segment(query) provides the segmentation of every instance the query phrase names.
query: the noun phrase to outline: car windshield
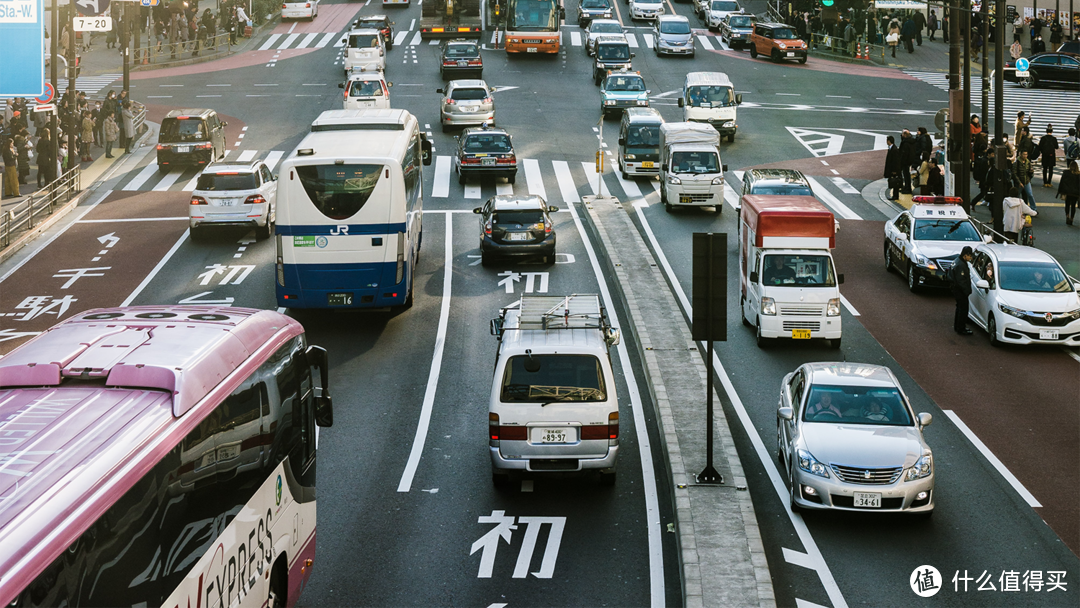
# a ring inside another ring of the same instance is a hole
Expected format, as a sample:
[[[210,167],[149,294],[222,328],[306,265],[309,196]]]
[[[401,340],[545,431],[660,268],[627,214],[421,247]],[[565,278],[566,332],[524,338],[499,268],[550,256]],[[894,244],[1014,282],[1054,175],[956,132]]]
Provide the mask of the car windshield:
[[[258,188],[258,180],[255,173],[203,173],[199,178],[195,189],[205,191],[224,191],[247,190]]]
[[[369,27],[375,29],[384,29],[388,27],[385,21],[380,19],[361,19],[357,25],[364,27]]]
[[[691,32],[690,26],[688,22],[680,20],[668,20],[661,23],[660,28],[660,32],[664,34],[690,34]]]
[[[380,81],[353,81],[350,86],[349,95],[355,97],[383,97],[383,89]]]
[[[737,2],[726,0],[713,0],[710,6],[711,11],[732,12],[737,12],[739,9]]]
[[[662,4],[662,0],[635,0],[636,5],[637,4],[647,5],[656,4]]]
[[[484,100],[488,95],[487,90],[482,88],[456,88],[451,93],[450,98],[454,100]]]
[[[646,90],[642,77],[637,77],[611,76],[607,78],[605,89],[609,91],[629,91],[642,92]]]
[[[591,33],[597,34],[598,33],[623,33],[622,26],[618,23],[604,23],[594,22],[589,29]]]
[[[630,55],[629,46],[626,44],[601,44],[597,50],[597,57],[602,60],[630,60]]]
[[[296,166],[295,170],[301,184],[314,206],[329,219],[340,220],[349,218],[356,214],[366,203],[382,175],[383,165],[374,164],[344,165],[318,165]]]
[[[950,219],[936,219],[934,220],[916,220],[913,235],[913,240],[944,241],[982,241],[979,233],[969,221]]]
[[[784,28],[778,28],[773,30],[773,34],[772,38],[780,40],[796,39],[797,37],[792,29]]]
[[[492,221],[493,225],[503,228],[526,228],[534,225],[543,223],[544,219],[542,210],[537,209],[531,210],[511,210],[497,211],[494,213]]]
[[[659,125],[642,125],[638,126],[632,126],[628,129],[626,139],[626,145],[629,147],[651,147],[655,148],[659,146],[659,141],[660,129]]]
[[[756,20],[751,16],[741,15],[739,16],[733,16],[729,18],[729,22],[732,27],[751,27]]]
[[[512,151],[510,137],[504,134],[483,134],[481,135],[471,135],[467,137],[464,147],[465,152],[470,153],[504,153]]]
[[[358,48],[356,49],[378,47],[379,41],[379,36],[376,34],[358,34],[349,36],[349,48]]]
[[[207,139],[205,126],[202,120],[198,119],[165,119],[161,127],[160,137],[160,141],[169,142],[203,141]]]
[[[463,58],[476,57],[478,54],[478,48],[476,45],[468,44],[458,44],[448,46],[446,50],[446,56],[453,58]]]
[[[874,387],[852,386],[815,385],[811,388],[803,413],[803,420],[809,422],[821,422],[866,425],[912,426],[912,419],[900,391],[894,387]]]
[[[832,287],[836,285],[830,256],[823,255],[807,255],[803,254],[787,255],[774,254],[765,256],[762,275],[762,284],[769,286],[795,286]]]
[[[1066,293],[1074,290],[1071,282],[1057,263],[1032,261],[1014,261],[1012,262],[1000,262],[998,268],[1001,288],[1010,291],[1057,293]]]
[[[793,184],[781,184],[755,185],[752,189],[752,194],[769,195],[813,196],[812,190],[804,184],[791,183]]]
[[[607,0],[581,0],[580,7],[588,9],[594,9],[607,8],[608,4]]]
[[[547,403],[564,401],[577,402],[599,402],[607,400],[602,366],[598,358],[590,355],[518,355],[510,358],[507,363],[502,381],[501,400],[507,402]]]
[[[558,4],[553,0],[518,0],[510,4],[510,14],[508,20],[510,30],[525,31],[558,31],[559,23],[559,17]]]
[[[671,159],[672,167],[672,171],[678,173],[720,173],[720,164],[716,152],[694,151],[696,152],[677,152],[673,153]]]
[[[687,99],[691,107],[720,107],[734,104],[734,92],[730,87],[722,86],[690,86],[687,92]]]

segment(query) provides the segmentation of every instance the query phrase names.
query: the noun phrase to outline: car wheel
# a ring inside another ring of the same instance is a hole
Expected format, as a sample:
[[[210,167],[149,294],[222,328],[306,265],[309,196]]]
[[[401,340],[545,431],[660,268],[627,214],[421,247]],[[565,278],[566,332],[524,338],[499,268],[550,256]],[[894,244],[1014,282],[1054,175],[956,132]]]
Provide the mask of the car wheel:
[[[778,466],[786,468],[784,453],[783,437],[781,428],[781,424],[778,418],[777,427],[777,442],[776,451]]]
[[[838,350],[841,348],[842,338],[838,338],[829,340],[829,346],[831,349]]]
[[[410,283],[408,289],[408,294],[403,304],[402,309],[408,310],[413,306],[414,302],[414,291],[415,275],[410,276]]]
[[[909,263],[907,266],[907,271],[906,275],[907,279],[907,284],[910,292],[917,293],[919,289],[919,286],[915,278],[915,273],[913,265]]]
[[[1028,75],[1030,76],[1024,78],[1019,82],[1023,88],[1030,89],[1037,87],[1037,77],[1033,75]]]
[[[621,175],[624,181],[625,180],[629,180],[630,178],[629,174],[624,169],[620,167]]]
[[[495,261],[493,255],[489,254],[485,255],[483,251],[481,251],[481,265],[485,267],[489,267],[493,265]]]
[[[761,327],[760,318],[757,318],[755,323],[756,327],[756,342],[758,347],[764,349],[771,345],[771,339],[763,337]]]
[[[728,138],[729,142],[732,143],[736,140],[735,139],[736,134],[734,132],[730,134]]]
[[[743,325],[749,327],[754,327],[747,318],[745,312],[745,305],[746,299],[744,295],[740,300],[740,314],[742,321]]]
[[[779,53],[779,52],[774,50],[770,54],[770,59],[775,63],[780,63],[781,61],[781,57]]]
[[[444,123],[444,124],[441,125],[442,131],[443,133],[449,132],[450,128],[450,125]]]
[[[805,57],[800,58],[799,61],[800,64],[806,64],[807,60],[807,57],[803,56]]]
[[[893,263],[891,251],[887,243],[886,243],[884,247],[884,259],[885,269],[887,273],[891,272],[893,268]]]
[[[601,83],[601,79],[600,75],[597,71],[595,74],[594,72],[594,85],[599,86]]]
[[[467,180],[465,174],[462,173],[459,168],[458,173],[458,180],[459,184],[464,185],[466,184]]]
[[[609,487],[614,486],[616,482],[617,476],[616,471],[606,472],[601,471],[599,475],[599,481],[601,485]]]
[[[510,482],[510,478],[509,474],[503,473],[496,473],[494,470],[492,473],[492,483],[495,488],[499,489],[503,489],[507,487]]]
[[[516,180],[516,174],[510,175],[512,176],[507,177],[507,183],[513,185],[511,184],[515,184]]]
[[[273,225],[268,219],[264,226],[257,226],[255,230],[255,236],[256,240],[266,240],[271,236]]]
[[[204,233],[202,228],[197,228],[193,226],[189,230],[189,235],[192,242],[199,242],[203,240]]]
[[[169,169],[160,164],[158,164],[157,168],[157,172],[160,173],[168,173]]]
[[[998,347],[1002,344],[997,335],[996,321],[994,313],[990,312],[988,316],[986,328],[991,346]]]
[[[802,511],[802,508],[797,504],[795,499],[797,483],[795,476],[789,471],[790,488],[789,493],[789,504],[791,511],[797,513]]]
[[[757,58],[758,52],[757,54],[756,44],[752,43],[750,45],[750,54],[751,58]]]

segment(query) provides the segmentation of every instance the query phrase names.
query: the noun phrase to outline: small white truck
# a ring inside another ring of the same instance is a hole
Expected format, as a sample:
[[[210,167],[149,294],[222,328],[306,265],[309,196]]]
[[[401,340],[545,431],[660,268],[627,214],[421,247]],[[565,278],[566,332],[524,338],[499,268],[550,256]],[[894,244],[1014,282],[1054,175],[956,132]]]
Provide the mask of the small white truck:
[[[727,166],[722,164],[719,147],[719,133],[709,124],[689,122],[673,123],[664,123],[660,128],[661,162],[660,166],[661,200],[669,212],[677,206],[713,207],[717,213],[723,212],[725,177]]]

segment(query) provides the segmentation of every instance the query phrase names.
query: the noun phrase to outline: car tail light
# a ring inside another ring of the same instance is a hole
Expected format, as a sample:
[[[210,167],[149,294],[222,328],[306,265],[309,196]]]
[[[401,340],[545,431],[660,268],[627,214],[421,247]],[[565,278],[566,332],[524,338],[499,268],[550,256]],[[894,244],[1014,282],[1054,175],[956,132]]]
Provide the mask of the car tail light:
[[[492,235],[492,222],[489,220],[484,226],[484,231],[485,235],[490,236]]]
[[[311,4],[310,2],[305,4],[305,8],[311,8]]]
[[[192,196],[190,200],[190,205],[208,205],[207,201],[203,198],[198,196]]]
[[[527,440],[527,427],[521,426],[499,426],[498,429],[499,440],[522,441]]]
[[[473,60],[469,60],[468,64],[472,66],[477,66],[482,65],[482,61],[480,59],[477,59]]]
[[[609,414],[608,419],[608,438],[611,440],[618,439],[619,431],[619,413],[616,411]]]
[[[545,234],[550,235],[553,229],[553,227],[550,221],[546,220],[545,220],[543,225],[544,225]]]
[[[261,204],[266,203],[266,199],[261,195],[249,195],[245,201],[245,204]]]
[[[168,147],[161,144],[157,144],[156,149],[158,150],[162,150],[167,148]]]
[[[207,143],[196,144],[194,147],[196,149],[212,149],[212,143],[207,142]]]
[[[497,164],[503,164],[508,165],[516,163],[516,158],[514,154],[509,154],[501,157],[496,160]]]
[[[285,4],[283,3],[282,7],[283,9],[287,8],[287,4]]]
[[[491,441],[498,441],[500,436],[499,415],[495,413],[489,413],[489,436]]]
[[[444,100],[447,105],[456,105],[456,101],[455,100],[451,98],[448,98]]]
[[[443,63],[444,66],[456,66],[456,61],[452,60],[445,60]]]
[[[618,412],[612,412],[608,417],[608,425],[583,425],[580,429],[580,438],[583,440],[612,440],[618,438],[619,428]]]
[[[482,102],[482,103],[486,104],[490,104],[493,103],[493,99],[489,96],[490,97],[485,97]]]

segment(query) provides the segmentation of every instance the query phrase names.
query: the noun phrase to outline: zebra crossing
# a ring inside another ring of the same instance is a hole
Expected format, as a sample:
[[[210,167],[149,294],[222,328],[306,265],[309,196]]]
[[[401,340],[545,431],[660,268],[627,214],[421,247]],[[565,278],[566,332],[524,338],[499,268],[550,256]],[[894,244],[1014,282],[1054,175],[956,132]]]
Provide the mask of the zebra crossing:
[[[257,50],[261,51],[268,50],[279,50],[313,48],[317,49],[326,47],[340,34],[336,32],[315,32],[313,33],[276,33],[269,36]],[[333,46],[341,46],[344,44],[339,41]]]
[[[628,30],[624,34],[630,47],[638,50],[643,46],[649,49],[653,49],[655,44],[655,36],[650,33],[637,33]],[[701,48],[705,50],[730,50],[728,46],[720,37],[702,34],[696,34],[694,37]],[[585,43],[585,37],[577,29],[569,31],[570,47],[583,47]],[[492,45],[497,41],[493,32]]]
[[[1019,110],[1032,116],[1031,133],[1037,139],[1045,130],[1047,124],[1057,125],[1057,132],[1064,133],[1075,121],[1080,111],[1080,91],[1062,88],[1046,89],[1026,89],[1015,84],[1006,82],[1003,94],[1003,117],[1008,125],[1013,123]],[[905,73],[937,88],[943,91],[949,91],[948,74],[938,72],[906,71]],[[971,102],[973,109],[981,106],[982,78],[971,78]],[[994,102],[992,89],[990,95],[991,107]],[[1006,133],[1010,134],[1011,129],[1006,128]]]
[[[122,178],[114,189],[122,191],[190,192],[194,190],[202,169],[196,167],[189,167],[173,169],[167,172],[160,172],[155,161],[152,158],[149,164],[129,172]],[[280,150],[263,151],[253,150],[228,150],[224,162],[232,161],[245,162],[257,159],[261,160],[273,171],[287,152]]]
[[[85,92],[88,97],[92,97],[103,89],[107,87],[115,81],[122,78],[124,74],[117,74],[110,73],[97,76],[80,76],[75,79],[75,90]],[[58,78],[57,82],[58,96],[67,91],[68,87],[68,80],[65,78]]]

